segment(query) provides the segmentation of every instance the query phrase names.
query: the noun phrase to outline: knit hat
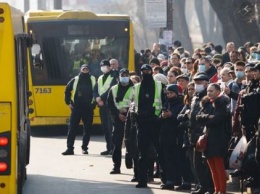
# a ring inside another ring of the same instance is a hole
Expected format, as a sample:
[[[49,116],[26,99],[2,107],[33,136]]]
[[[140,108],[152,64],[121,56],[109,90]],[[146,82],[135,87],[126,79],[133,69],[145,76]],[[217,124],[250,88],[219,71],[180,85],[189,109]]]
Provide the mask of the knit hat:
[[[169,91],[175,92],[177,95],[179,92],[179,88],[177,84],[169,84],[168,86],[167,84],[166,90]]]

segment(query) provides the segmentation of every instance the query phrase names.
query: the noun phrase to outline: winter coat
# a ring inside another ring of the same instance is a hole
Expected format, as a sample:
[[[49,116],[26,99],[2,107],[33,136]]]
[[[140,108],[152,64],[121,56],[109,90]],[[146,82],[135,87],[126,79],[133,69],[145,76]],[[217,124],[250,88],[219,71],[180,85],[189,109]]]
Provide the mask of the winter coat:
[[[206,132],[208,135],[208,144],[206,149],[204,153],[205,158],[218,157],[225,157],[227,156],[228,146],[229,139],[227,131],[231,129],[227,129],[227,123],[229,123],[228,119],[232,119],[227,115],[230,115],[229,110],[227,107],[228,103],[229,105],[229,100],[230,99],[223,95],[216,99],[214,103],[212,103],[208,100],[209,101],[205,100],[203,104],[203,108],[201,112],[196,117],[198,122],[203,123],[206,127]],[[214,116],[212,117],[214,118],[209,118],[210,115]]]
[[[202,124],[198,123],[196,119],[196,115],[201,111],[201,108],[200,103],[203,97],[206,96],[207,92],[207,91],[206,87],[205,90],[203,92],[199,93],[195,93],[195,94],[192,99],[191,105],[190,116],[189,114],[190,122],[190,127],[188,132],[189,134],[190,144],[194,146],[196,143],[199,137],[199,136],[203,134],[203,128],[204,128]]]
[[[183,97],[181,96],[179,96],[175,99],[170,101],[166,101],[166,102],[163,107],[167,108],[169,112],[170,110],[172,114],[173,115],[169,118],[165,118],[160,117],[161,125],[159,138],[160,144],[169,145],[175,145],[177,144],[178,130],[179,121],[177,119],[178,114],[179,114],[183,107]]]
[[[190,144],[188,136],[188,131],[190,127],[189,113],[188,113],[185,111],[190,110],[190,105],[188,104],[186,104],[178,115],[177,118],[177,119],[180,123],[178,127],[179,135],[178,139],[179,137],[178,144],[179,144],[183,147],[191,146],[190,145]]]

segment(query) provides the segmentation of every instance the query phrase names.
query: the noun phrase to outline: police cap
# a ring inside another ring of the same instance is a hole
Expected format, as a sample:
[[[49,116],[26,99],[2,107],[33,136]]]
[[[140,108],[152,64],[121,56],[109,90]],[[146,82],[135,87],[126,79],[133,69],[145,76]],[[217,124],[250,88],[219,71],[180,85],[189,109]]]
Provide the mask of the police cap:
[[[100,66],[109,66],[110,68],[110,64],[109,60],[105,59],[101,61]]]
[[[129,70],[125,68],[123,68],[119,71],[119,75],[120,75],[124,73],[128,75],[129,75]]]
[[[141,67],[141,71],[144,70],[151,70],[152,72],[152,67],[151,66],[147,64],[143,64]]]
[[[87,64],[83,64],[81,67],[81,70],[87,68],[88,70],[89,66]]]

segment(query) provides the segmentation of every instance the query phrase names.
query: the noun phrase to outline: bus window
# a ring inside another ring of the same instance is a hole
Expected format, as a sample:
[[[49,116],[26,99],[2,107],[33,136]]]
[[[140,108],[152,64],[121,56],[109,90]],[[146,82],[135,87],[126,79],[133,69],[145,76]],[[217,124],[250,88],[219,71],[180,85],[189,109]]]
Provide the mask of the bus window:
[[[109,59],[114,58],[118,59],[121,67],[127,67],[128,63],[129,43],[129,34],[124,30],[126,25],[130,25],[126,22],[120,21],[113,21],[113,24],[109,21],[101,21],[97,22],[87,21],[76,21],[73,25],[69,22],[64,21],[57,24],[52,22],[36,23],[29,23],[29,28],[35,35],[36,40],[39,44],[42,57],[42,72],[38,70],[33,73],[33,81],[34,85],[61,85],[65,84],[73,77],[79,73],[80,66],[85,63],[89,64],[90,70],[93,75],[97,78],[101,73],[99,65],[101,60],[106,58]],[[116,25],[118,28],[109,29],[109,25]]]

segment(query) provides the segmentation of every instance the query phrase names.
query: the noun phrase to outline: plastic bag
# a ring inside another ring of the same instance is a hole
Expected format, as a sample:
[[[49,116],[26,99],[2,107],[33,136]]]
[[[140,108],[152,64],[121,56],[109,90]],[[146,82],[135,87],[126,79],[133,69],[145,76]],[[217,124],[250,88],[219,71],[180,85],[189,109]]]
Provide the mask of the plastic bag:
[[[229,168],[231,169],[235,169],[240,170],[242,165],[243,157],[244,159],[245,152],[247,148],[247,141],[245,136],[242,136],[236,146],[231,154],[229,161]]]

